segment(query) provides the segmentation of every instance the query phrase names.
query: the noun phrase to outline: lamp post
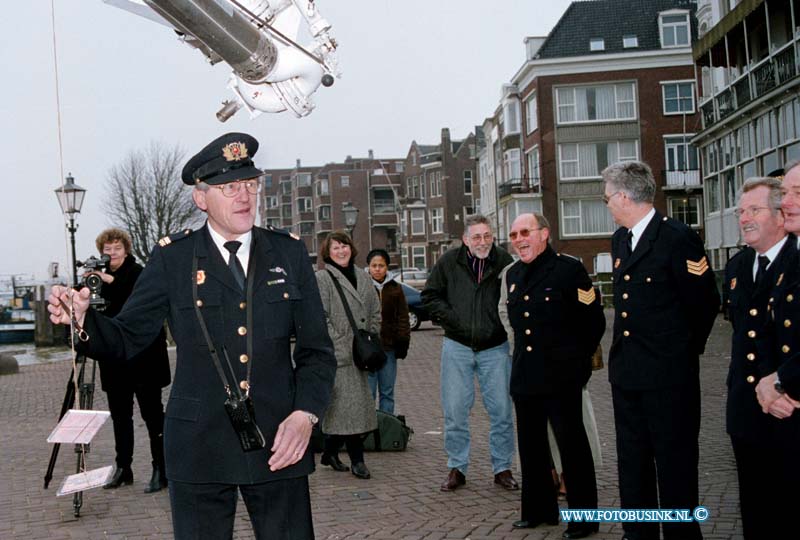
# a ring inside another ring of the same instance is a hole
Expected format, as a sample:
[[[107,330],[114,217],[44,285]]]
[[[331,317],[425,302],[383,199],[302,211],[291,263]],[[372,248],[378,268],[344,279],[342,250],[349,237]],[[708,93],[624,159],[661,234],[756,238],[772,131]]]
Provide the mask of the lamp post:
[[[348,229],[351,239],[353,239],[353,231],[356,225],[358,217],[359,210],[355,207],[350,202],[346,202],[342,204],[342,211],[344,215],[345,224]]]
[[[73,286],[77,287],[78,283],[77,276],[77,263],[75,247],[75,234],[77,227],[75,224],[75,214],[80,213],[86,190],[74,183],[74,179],[70,173],[68,173],[65,184],[55,190],[62,212],[68,217],[69,221],[67,228],[70,233],[72,259],[73,281]]]

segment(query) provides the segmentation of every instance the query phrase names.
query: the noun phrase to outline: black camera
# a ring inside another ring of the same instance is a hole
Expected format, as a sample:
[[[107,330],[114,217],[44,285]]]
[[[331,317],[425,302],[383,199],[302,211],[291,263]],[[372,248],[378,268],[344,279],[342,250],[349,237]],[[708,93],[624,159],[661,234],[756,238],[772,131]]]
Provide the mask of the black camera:
[[[87,287],[90,291],[90,306],[101,311],[106,308],[107,301],[99,295],[102,289],[103,281],[97,274],[90,272],[103,272],[108,269],[110,258],[108,254],[104,254],[99,258],[91,256],[84,261],[76,261],[77,267],[82,267],[89,273],[85,273],[81,281],[80,287]]]

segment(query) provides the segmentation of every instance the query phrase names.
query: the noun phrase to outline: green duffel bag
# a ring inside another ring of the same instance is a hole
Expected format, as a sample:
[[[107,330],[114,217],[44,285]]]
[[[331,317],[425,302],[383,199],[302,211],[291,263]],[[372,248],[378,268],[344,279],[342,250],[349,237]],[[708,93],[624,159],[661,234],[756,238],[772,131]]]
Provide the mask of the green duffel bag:
[[[364,450],[369,451],[402,451],[406,450],[408,442],[414,430],[407,426],[404,415],[396,416],[377,410],[378,428],[367,435],[364,441]]]

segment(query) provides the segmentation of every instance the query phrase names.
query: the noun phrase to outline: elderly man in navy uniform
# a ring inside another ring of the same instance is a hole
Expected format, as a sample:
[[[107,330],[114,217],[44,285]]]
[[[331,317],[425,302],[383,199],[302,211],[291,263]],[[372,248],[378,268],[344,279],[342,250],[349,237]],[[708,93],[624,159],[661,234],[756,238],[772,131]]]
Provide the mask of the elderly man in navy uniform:
[[[234,132],[218,138],[189,160],[182,173],[183,182],[193,186],[192,199],[207,215],[207,225],[196,231],[187,230],[160,240],[123,310],[113,320],[88,310],[88,289],[77,292],[54,286],[49,307],[52,322],[72,324],[77,333],[77,347],[90,357],[121,361],[136,354],[154,340],[166,317],[177,345],[176,371],[166,411],[164,443],[175,539],[231,538],[238,492],[242,493],[257,538],[314,538],[307,476],[314,470],[313,453],[307,449],[312,429],[328,405],[336,365],[316,282],[304,244],[284,231],[254,227],[261,171],[251,161],[259,146],[252,136]],[[292,355],[290,340],[292,335],[297,336]]]
[[[549,245],[550,226],[544,216],[537,214],[522,214],[514,220],[509,237],[520,258],[503,272],[501,302],[497,309],[514,343],[510,389],[517,415],[517,429],[522,475],[521,520],[512,523],[514,528],[533,528],[543,523],[556,524],[559,518],[557,492],[552,479],[547,424],[549,418],[560,449],[566,477],[570,479],[568,499],[570,508],[590,509],[597,508],[596,478],[591,450],[583,422],[582,390],[591,376],[591,359],[605,330],[605,318],[600,300],[583,265],[574,257],[555,252]],[[562,536],[568,539],[583,538],[598,531],[598,523],[572,522]]]
[[[612,388],[618,456],[621,508],[668,508],[693,510],[698,504],[698,441],[700,422],[699,360],[719,309],[720,301],[713,273],[708,263],[701,238],[682,223],[661,215],[653,206],[656,187],[652,172],[648,164],[633,161],[611,165],[603,171],[604,199],[613,218],[621,226],[612,238],[615,321],[612,345],[609,356],[609,376]],[[703,538],[698,523],[664,523],[664,538],[686,540]],[[659,523],[624,523],[624,538],[631,540],[659,538]]]
[[[787,235],[781,210],[781,181],[775,178],[749,178],[743,185],[737,209],[742,238],[747,245],[726,264],[724,286],[728,315],[733,328],[731,360],[728,377],[727,426],[737,464],[741,513],[744,539],[781,538],[786,532],[782,528],[788,520],[775,512],[775,501],[764,495],[774,489],[776,477],[767,473],[767,464],[781,451],[783,426],[780,420],[762,412],[754,389],[760,371],[770,364],[769,357],[773,342],[762,328],[769,320],[767,307],[778,277],[797,265],[797,243],[794,235]]]

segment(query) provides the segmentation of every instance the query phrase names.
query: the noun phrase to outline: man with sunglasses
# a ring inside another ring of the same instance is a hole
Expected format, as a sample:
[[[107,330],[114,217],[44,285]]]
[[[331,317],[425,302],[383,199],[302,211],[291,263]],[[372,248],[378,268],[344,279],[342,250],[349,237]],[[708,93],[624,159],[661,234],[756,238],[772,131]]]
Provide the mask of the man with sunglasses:
[[[615,420],[621,507],[627,509],[694,509],[698,504],[698,474],[700,410],[699,360],[719,309],[720,302],[715,280],[700,237],[684,224],[660,214],[653,207],[656,185],[650,166],[642,162],[633,161],[614,164],[603,170],[604,199],[615,222],[621,226],[613,235],[612,247],[615,319],[612,345],[609,354],[609,371]],[[703,538],[697,521],[689,523],[664,523],[664,539],[690,540]],[[631,523],[623,524],[627,540],[659,539],[659,523]]]
[[[313,453],[307,448],[312,429],[327,406],[332,389],[336,363],[315,278],[304,244],[285,231],[254,227],[261,172],[251,161],[259,143],[250,135],[229,132],[208,145],[185,164],[182,181],[194,187],[191,195],[198,208],[207,213],[207,225],[196,231],[188,230],[160,239],[123,310],[113,319],[88,311],[88,289],[76,293],[63,287],[53,287],[48,306],[53,323],[72,324],[76,331],[76,348],[91,357],[122,363],[151,343],[166,318],[177,346],[177,363],[164,426],[166,468],[175,539],[232,538],[238,493],[242,493],[256,538],[307,539],[314,538],[307,476],[314,470]],[[289,337],[296,336],[292,355]]]
[[[776,511],[775,502],[764,495],[774,489],[776,477],[765,473],[764,464],[785,454],[786,430],[797,430],[797,422],[791,425],[763,412],[758,402],[755,388],[761,373],[769,373],[770,356],[774,341],[763,329],[770,321],[769,299],[775,296],[775,285],[779,278],[782,282],[787,271],[797,265],[797,243],[794,235],[787,236],[781,205],[781,181],[775,178],[757,177],[746,180],[742,187],[736,212],[743,242],[748,245],[727,262],[723,287],[727,313],[733,327],[731,361],[727,381],[728,392],[726,421],[737,465],[743,535],[746,540],[786,537],[790,531],[783,529],[790,521]],[[790,451],[793,462],[797,449],[795,445]]]
[[[509,237],[520,259],[503,272],[499,312],[514,345],[510,390],[516,410],[518,438],[522,475],[521,519],[513,523],[513,528],[533,528],[543,523],[557,524],[559,519],[557,492],[551,476],[551,456],[548,439],[547,422],[551,423],[563,464],[565,478],[569,478],[569,508],[597,509],[596,479],[592,454],[583,421],[582,390],[589,380],[592,371],[591,360],[605,330],[605,319],[601,302],[583,265],[574,257],[555,252],[549,245],[550,229],[547,220],[541,214],[522,214],[514,220]],[[569,539],[583,538],[598,531],[598,523],[573,522],[569,524],[562,537]]]
[[[441,397],[444,416],[444,441],[450,471],[445,481],[440,487],[441,491],[454,491],[465,484],[470,452],[469,416],[474,400],[474,378],[478,379],[485,408],[490,420],[489,445],[495,484],[513,491],[519,487],[510,470],[514,451],[513,409],[509,392],[511,365],[506,333],[499,318],[497,309],[500,293],[499,272],[513,261],[508,252],[493,243],[493,234],[488,219],[481,215],[472,215],[465,219],[462,246],[450,250],[440,257],[431,272],[422,295],[423,302],[445,331],[441,356]]]

